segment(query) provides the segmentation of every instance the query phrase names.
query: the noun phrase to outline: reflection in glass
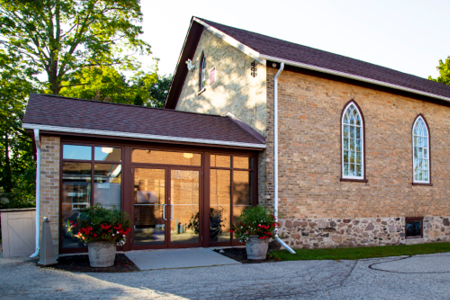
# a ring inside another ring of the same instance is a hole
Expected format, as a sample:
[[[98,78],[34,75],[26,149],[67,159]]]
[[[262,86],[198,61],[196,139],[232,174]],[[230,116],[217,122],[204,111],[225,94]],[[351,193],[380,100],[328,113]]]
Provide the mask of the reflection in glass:
[[[210,166],[213,167],[217,167],[230,168],[231,166],[231,161],[230,156],[212,155],[210,157]]]
[[[157,169],[135,168],[134,187],[134,245],[150,245],[165,244],[165,225],[164,216],[165,194],[165,170]]]
[[[165,164],[178,165],[201,166],[201,154],[193,153],[185,152],[187,153],[179,152],[175,152],[161,151],[151,150],[133,149],[132,154],[132,162],[135,163]]]
[[[421,221],[417,220],[418,221],[407,221],[406,224],[406,236],[410,238],[411,237],[421,237]]]
[[[171,205],[168,214],[172,219],[170,224],[171,228],[170,237],[172,244],[180,244],[199,243],[200,224],[199,203],[199,171],[181,170],[171,170]]]
[[[94,150],[94,159],[97,161],[115,161],[120,162],[122,158],[121,156],[122,152],[122,148],[112,147],[95,147]]]
[[[79,239],[70,236],[68,232],[68,221],[75,221],[77,218],[80,210],[90,206],[91,200],[91,163],[81,163],[63,162],[62,179],[62,188],[63,192],[62,207],[62,221],[63,223],[61,227],[62,243],[62,247],[69,248],[84,247],[84,244],[79,241]]]
[[[211,169],[210,178],[210,242],[230,242],[230,210],[231,206],[230,187],[230,170],[219,170]]]
[[[67,145],[66,145],[63,145],[63,159],[90,160],[92,159],[92,147],[90,146]]]
[[[233,223],[235,223],[242,212],[246,208],[252,206],[252,202],[253,194],[252,196],[253,187],[252,172],[248,171],[234,171],[233,174]]]
[[[244,169],[252,169],[253,167],[253,158],[251,157],[241,157],[233,156],[233,168]]]
[[[114,206],[120,210],[121,208],[121,182],[122,166],[119,164],[94,164],[94,203],[100,203],[106,208],[111,208]]]

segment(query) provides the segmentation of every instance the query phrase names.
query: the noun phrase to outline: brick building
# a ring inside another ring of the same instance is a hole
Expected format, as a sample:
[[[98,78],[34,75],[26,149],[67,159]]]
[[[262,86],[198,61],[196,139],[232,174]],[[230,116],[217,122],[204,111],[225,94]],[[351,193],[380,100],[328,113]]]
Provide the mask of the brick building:
[[[52,231],[60,253],[86,251],[65,234],[64,222],[76,216],[79,208],[98,202],[119,207],[130,214],[134,227],[123,250],[154,248],[231,245],[237,243],[228,232],[231,223],[244,207],[258,203],[272,207],[278,205],[281,239],[293,248],[310,248],[397,244],[448,241],[450,234],[449,152],[446,147],[450,134],[450,86],[353,59],[193,17],[183,46],[164,110],[89,101],[44,95],[31,95],[23,125],[41,140],[41,212],[54,219]]]

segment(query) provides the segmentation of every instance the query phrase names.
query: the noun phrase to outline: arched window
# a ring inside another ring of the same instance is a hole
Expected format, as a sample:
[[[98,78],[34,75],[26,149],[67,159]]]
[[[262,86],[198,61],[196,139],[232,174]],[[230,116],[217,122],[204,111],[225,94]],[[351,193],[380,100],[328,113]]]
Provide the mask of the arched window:
[[[365,179],[364,152],[364,124],[362,115],[358,107],[354,101],[350,101],[346,106],[343,111],[341,123],[342,141],[342,179],[350,179],[363,180]]]
[[[412,133],[413,149],[413,183],[430,183],[430,159],[429,134],[428,127],[423,117],[419,115],[414,122]]]
[[[206,60],[204,54],[202,53],[200,61],[199,76],[199,91],[201,91],[205,88],[206,84]]]

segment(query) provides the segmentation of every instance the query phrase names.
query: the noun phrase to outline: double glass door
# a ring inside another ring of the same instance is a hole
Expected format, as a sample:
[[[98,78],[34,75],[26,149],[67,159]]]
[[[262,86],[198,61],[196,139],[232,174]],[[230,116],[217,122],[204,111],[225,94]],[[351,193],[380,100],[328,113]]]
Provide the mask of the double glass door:
[[[179,167],[163,167],[159,168],[137,167],[134,171],[134,201],[132,214],[133,226],[132,249],[183,247],[197,247],[201,245],[200,236],[201,229],[200,214],[200,170],[189,168],[183,169]]]

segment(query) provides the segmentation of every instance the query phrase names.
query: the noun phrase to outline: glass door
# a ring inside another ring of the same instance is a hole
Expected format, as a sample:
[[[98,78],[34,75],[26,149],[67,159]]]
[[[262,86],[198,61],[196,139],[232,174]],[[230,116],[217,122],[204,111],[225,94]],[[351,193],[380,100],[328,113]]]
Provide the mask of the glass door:
[[[166,184],[166,169],[136,168],[134,175],[134,197],[133,218],[134,222],[133,227],[134,231],[133,244],[139,248],[149,248],[141,246],[160,246],[164,247],[166,244],[167,221]]]
[[[202,225],[200,209],[200,170],[181,170],[169,167],[161,168],[149,168],[139,167],[134,169],[134,185],[133,224],[133,234],[132,249],[138,249],[200,246],[200,236]]]
[[[171,182],[170,209],[170,247],[179,247],[200,246],[200,235],[202,226],[202,222],[200,210],[200,171],[194,170],[179,170],[172,169],[170,178]]]

